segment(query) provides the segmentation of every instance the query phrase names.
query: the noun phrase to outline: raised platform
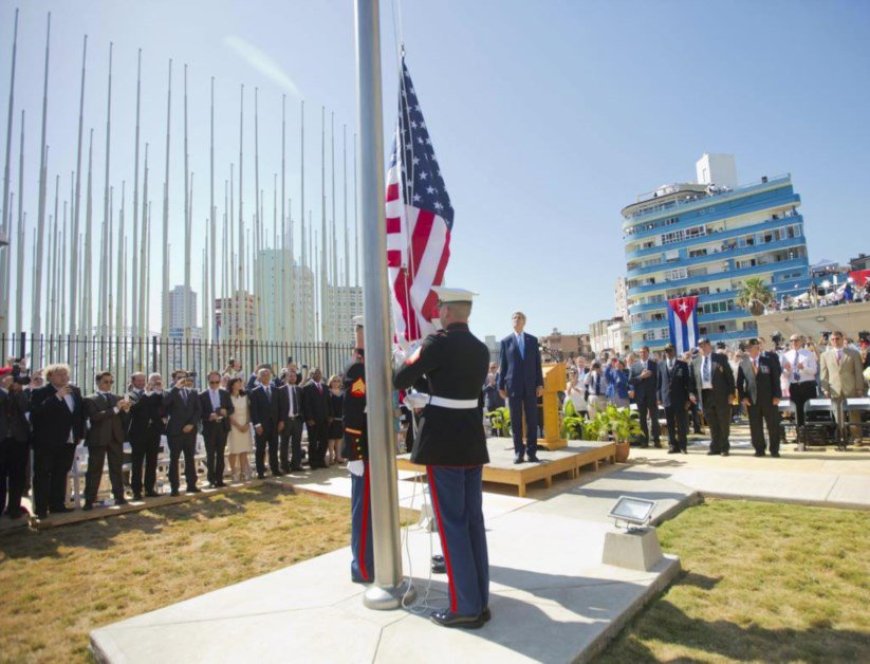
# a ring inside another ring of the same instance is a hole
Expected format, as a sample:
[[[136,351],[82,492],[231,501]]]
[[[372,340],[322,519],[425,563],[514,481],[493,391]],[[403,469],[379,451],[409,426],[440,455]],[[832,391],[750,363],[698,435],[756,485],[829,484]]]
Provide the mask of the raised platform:
[[[569,441],[568,446],[555,450],[537,449],[538,463],[525,462],[521,464],[514,464],[514,451],[512,439],[507,438],[491,438],[486,441],[491,462],[483,467],[483,481],[516,486],[520,497],[526,496],[528,484],[543,480],[548,488],[552,486],[553,478],[559,476],[576,479],[581,469],[586,468],[597,470],[601,461],[615,463],[615,444],[589,441]],[[425,467],[411,462],[409,454],[398,456],[398,469],[416,472],[425,472]]]

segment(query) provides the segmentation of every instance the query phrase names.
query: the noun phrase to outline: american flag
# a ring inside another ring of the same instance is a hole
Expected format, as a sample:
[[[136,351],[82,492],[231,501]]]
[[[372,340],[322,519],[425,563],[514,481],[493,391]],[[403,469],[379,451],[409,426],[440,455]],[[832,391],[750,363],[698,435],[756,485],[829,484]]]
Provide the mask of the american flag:
[[[454,214],[408,69],[403,61],[400,85],[399,116],[391,161],[387,176],[386,207],[388,275],[390,280],[397,341],[414,341],[436,331],[430,319],[437,316],[437,297],[431,287],[442,285],[450,253],[449,248]]]

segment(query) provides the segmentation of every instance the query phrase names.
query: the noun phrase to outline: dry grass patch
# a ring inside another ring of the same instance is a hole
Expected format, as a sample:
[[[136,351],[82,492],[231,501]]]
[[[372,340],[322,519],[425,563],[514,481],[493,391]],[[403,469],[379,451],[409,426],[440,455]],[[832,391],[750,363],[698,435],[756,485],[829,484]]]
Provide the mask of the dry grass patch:
[[[757,502],[710,500],[663,524],[658,530],[663,550],[680,555],[684,573],[669,590],[634,621],[600,658],[600,662],[867,662],[870,651],[870,614],[866,611],[870,588],[870,532],[866,529],[867,512]]]
[[[0,582],[3,609],[0,613],[0,661],[67,662],[88,660],[88,632],[94,628],[164,606],[346,546],[350,538],[350,500],[298,493],[264,485],[212,497],[39,532],[20,531],[0,537]],[[349,565],[335,574],[349,574]]]

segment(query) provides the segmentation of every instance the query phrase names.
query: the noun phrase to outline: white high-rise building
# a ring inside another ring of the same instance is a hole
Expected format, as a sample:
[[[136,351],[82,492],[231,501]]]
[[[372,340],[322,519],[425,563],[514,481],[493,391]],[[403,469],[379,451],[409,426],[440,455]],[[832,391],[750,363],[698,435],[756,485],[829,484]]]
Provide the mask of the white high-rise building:
[[[168,316],[168,327],[170,331],[184,331],[185,327],[192,329],[197,327],[197,293],[183,285],[176,285],[168,294],[168,301],[164,303],[164,316]]]
[[[711,185],[733,189],[738,186],[735,156],[728,154],[716,154],[704,153],[696,163],[696,169],[697,183]]]
[[[362,288],[357,286],[329,286],[328,306],[324,314],[324,329],[329,330],[332,337],[323,340],[332,343],[344,344],[353,342],[353,317],[363,314],[363,297]]]
[[[314,276],[309,268],[304,268],[295,263],[290,252],[285,250],[267,249],[259,253],[255,264],[256,278],[255,282],[260,286],[259,301],[259,317],[256,334],[259,339],[270,341],[315,341]]]
[[[629,313],[628,310],[628,302],[627,279],[621,276],[617,278],[615,286],[615,313],[616,317],[628,320]]]

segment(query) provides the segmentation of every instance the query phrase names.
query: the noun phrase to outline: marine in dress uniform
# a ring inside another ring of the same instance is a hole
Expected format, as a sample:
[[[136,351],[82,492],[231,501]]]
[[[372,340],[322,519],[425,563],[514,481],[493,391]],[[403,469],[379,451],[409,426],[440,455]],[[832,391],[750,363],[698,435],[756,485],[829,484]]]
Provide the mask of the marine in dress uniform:
[[[347,459],[352,481],[352,527],[351,548],[352,552],[351,573],[353,582],[368,583],[374,581],[374,565],[369,464],[366,405],[366,391],[363,339],[363,316],[353,318],[355,329],[355,338],[354,360],[344,371],[343,387],[344,391],[343,416],[344,431],[342,456]]]
[[[489,571],[485,527],[482,509],[482,466],[489,462],[482,416],[481,388],[486,378],[490,354],[486,346],[471,333],[467,324],[473,294],[468,291],[450,288],[433,288],[439,298],[438,311],[443,330],[426,338],[422,345],[395,373],[394,382],[397,389],[407,389],[424,377],[428,381],[430,398],[420,417],[419,434],[411,459],[414,463],[426,465],[432,502],[438,525],[448,578],[449,608],[433,612],[431,619],[438,624],[449,627],[479,628],[489,619]]]

